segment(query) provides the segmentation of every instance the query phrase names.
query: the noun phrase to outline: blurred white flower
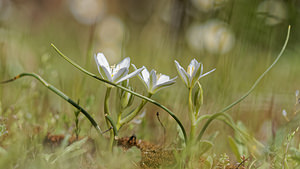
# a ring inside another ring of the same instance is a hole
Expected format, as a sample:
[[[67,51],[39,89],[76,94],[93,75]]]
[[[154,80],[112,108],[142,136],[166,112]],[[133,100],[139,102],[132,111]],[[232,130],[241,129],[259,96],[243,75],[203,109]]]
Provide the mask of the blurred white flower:
[[[97,46],[99,51],[100,50],[107,55],[109,55],[112,62],[117,62],[123,54],[124,52],[122,47],[123,41],[127,38],[123,38],[125,37],[125,26],[121,19],[119,17],[113,16],[107,16],[101,21],[97,27],[95,34],[96,36],[95,46]]]
[[[283,109],[282,114],[285,118],[287,115],[287,113],[285,109]]]
[[[228,52],[232,49],[234,45],[235,39],[232,33],[224,22],[213,20],[215,21],[209,21],[205,26],[204,41],[205,49],[211,53],[219,54],[223,54]]]
[[[218,9],[220,7],[228,1],[226,0],[192,0],[193,5],[199,10],[203,12],[207,12]]]
[[[93,24],[99,20],[101,18],[102,18],[106,10],[106,5],[104,0],[69,0],[69,7],[71,12],[77,21],[83,24],[89,25]]]
[[[110,17],[105,17],[101,22],[97,30],[98,39],[102,42],[100,43],[109,44],[121,44],[124,37],[125,30],[123,22],[118,17],[114,16],[108,16]]]
[[[139,79],[142,81],[144,85],[147,89],[148,93],[153,94],[157,92],[157,91],[161,89],[169,86],[175,83],[176,81],[174,80],[178,77],[175,77],[172,79],[171,80],[169,76],[162,74],[157,74],[155,70],[152,69],[150,72],[144,67],[144,70],[139,75]],[[137,69],[135,65],[132,64],[132,66],[136,69]]]
[[[202,51],[204,48],[204,40],[203,36],[205,36],[204,31],[204,26],[203,26],[199,24],[192,24],[188,29],[186,33],[186,38],[188,46],[192,49],[196,51]]]
[[[258,5],[257,12],[258,17],[264,19],[264,20],[267,25],[276,25],[280,23],[287,18],[287,9],[284,3],[284,2],[277,0],[266,0],[262,2]]]
[[[130,63],[130,58],[128,57],[123,60],[118,64],[116,65],[110,66],[106,58],[103,53],[97,53],[99,54],[95,55],[95,60],[97,64],[99,72],[102,77],[103,78],[109,81],[117,84],[125,80],[135,76],[143,70],[144,68],[137,69],[133,72],[129,74],[128,75]]]
[[[297,98],[299,95],[299,90],[296,90],[295,95]]]
[[[202,25],[198,24],[194,24],[187,30],[186,37],[187,42],[191,49],[195,50],[196,51],[200,51],[204,49],[210,53],[217,54],[224,54],[228,52],[233,48],[235,41],[234,35],[233,34],[224,22],[213,20],[214,21],[209,21],[205,23]]]
[[[176,67],[179,75],[184,82],[188,89],[189,88],[193,88],[197,81],[201,78],[213,72],[216,69],[212,69],[212,70],[208,72],[203,74],[203,64],[198,62],[196,59],[193,59],[190,63],[187,69],[187,71],[181,67],[179,63],[175,60]]]

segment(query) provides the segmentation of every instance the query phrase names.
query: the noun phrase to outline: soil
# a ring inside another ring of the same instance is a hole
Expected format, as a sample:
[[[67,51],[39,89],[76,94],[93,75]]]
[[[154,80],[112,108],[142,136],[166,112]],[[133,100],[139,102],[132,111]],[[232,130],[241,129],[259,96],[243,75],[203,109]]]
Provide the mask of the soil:
[[[116,139],[117,146],[122,147],[124,152],[133,147],[137,147],[141,152],[141,160],[139,163],[140,169],[152,169],[164,167],[171,167],[176,164],[176,159],[175,155],[176,151],[173,149],[169,150],[160,145],[156,145],[144,140],[137,139],[135,135],[129,137],[124,137]],[[63,135],[52,135],[48,133],[44,140],[44,145],[53,149],[59,146],[66,137]],[[221,165],[216,162],[216,169],[220,168],[233,169],[245,169],[244,165],[243,163],[249,159],[242,158],[243,162],[239,164],[225,166]],[[95,152],[95,141],[89,138],[89,146],[92,145],[92,148],[90,148],[90,151]],[[76,141],[83,138],[77,138],[73,136],[68,139],[68,144],[71,144]],[[199,159],[199,163],[203,163],[205,162]]]

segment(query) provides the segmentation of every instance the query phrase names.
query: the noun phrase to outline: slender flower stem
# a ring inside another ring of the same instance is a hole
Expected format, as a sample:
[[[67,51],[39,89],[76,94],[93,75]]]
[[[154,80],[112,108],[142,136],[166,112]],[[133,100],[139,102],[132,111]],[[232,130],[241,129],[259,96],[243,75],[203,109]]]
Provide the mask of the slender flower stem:
[[[280,52],[277,57],[274,61],[268,68],[265,72],[263,72],[260,76],[255,82],[252,86],[242,97],[226,107],[222,110],[219,112],[212,115],[205,124],[202,129],[200,133],[197,138],[198,141],[200,141],[205,131],[209,125],[213,120],[219,116],[224,115],[227,110],[231,109],[231,108],[239,103],[247,97],[255,88],[260,81],[274,66],[278,61],[282,55],[285,50],[286,47],[289,39],[290,31],[290,27],[292,26],[289,26],[285,42]]]
[[[74,62],[66,56],[55,47],[54,44],[51,44],[51,45],[60,56],[72,65],[78,69],[82,72],[96,79],[105,83],[113,86],[130,93],[133,95],[134,95],[155,105],[161,108],[167,112],[178,124],[184,136],[185,140],[186,143],[187,141],[187,137],[186,132],[183,125],[182,124],[175,114],[167,108],[156,101],[151,99],[147,97],[132,91],[122,86],[111,82],[104,79],[100,78],[94,74],[86,70]]]
[[[108,114],[109,115],[110,114],[109,107],[109,100],[112,87],[111,89],[111,87],[107,87],[106,94],[105,93],[104,107],[104,115]]]
[[[189,97],[188,95],[189,99],[189,117],[191,122],[190,137],[190,141],[192,141],[193,142],[195,134],[196,123],[196,119],[194,110],[193,106],[192,93],[193,88],[191,88],[193,87],[189,88]]]
[[[145,105],[147,101],[143,100],[142,101],[139,106],[135,109],[128,115],[122,119],[121,117],[120,120],[117,124],[117,128],[118,130],[125,124],[129,122],[136,117],[136,116],[144,106]]]
[[[16,80],[23,77],[28,76],[33,77],[39,81],[46,87],[59,96],[68,102],[73,106],[76,108],[86,116],[90,122],[98,132],[99,133],[102,135],[102,132],[98,124],[97,123],[85,109],[84,109],[71,99],[65,94],[58,89],[53,86],[46,81],[41,77],[38,75],[34,73],[21,73],[13,78],[6,81],[1,82],[0,84],[8,83]]]
[[[107,87],[106,94],[105,93],[104,108],[104,114],[106,118],[106,122],[107,126],[108,127],[112,126],[113,128],[114,129],[110,131],[110,138],[109,147],[111,152],[112,150],[112,149],[114,142],[114,138],[116,135],[114,134],[116,134],[115,130],[116,128],[113,121],[110,117],[109,114],[110,116],[109,105],[109,100],[112,87],[111,89],[111,87]]]
[[[118,131],[115,124],[112,119],[107,113],[105,117],[107,119],[112,127],[114,135],[114,137],[115,139],[118,135]]]
[[[200,100],[199,98],[200,104],[201,105],[197,108],[196,109],[195,114],[196,112],[196,119],[198,119],[200,114],[200,109],[203,104],[203,91],[202,86],[199,81],[197,83],[199,88],[200,96]]]
[[[212,116],[210,114],[206,114],[201,116],[196,120],[196,124],[199,124],[202,120],[210,118]]]
[[[125,124],[129,122],[137,116],[138,114],[143,108],[147,102],[146,100],[143,100],[139,106],[132,112],[128,115],[119,121],[119,123],[117,123],[117,128],[118,130]],[[153,94],[149,94],[148,97],[150,98],[152,95]]]

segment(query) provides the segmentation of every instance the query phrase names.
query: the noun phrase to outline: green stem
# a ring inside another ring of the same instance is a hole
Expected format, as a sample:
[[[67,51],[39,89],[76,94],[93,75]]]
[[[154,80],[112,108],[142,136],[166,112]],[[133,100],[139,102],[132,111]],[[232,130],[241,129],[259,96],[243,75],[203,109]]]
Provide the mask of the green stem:
[[[196,124],[199,124],[202,120],[210,118],[212,116],[210,114],[206,114],[201,116],[196,120]]]
[[[191,122],[190,137],[190,141],[193,141],[194,139],[195,133],[196,123],[196,119],[194,110],[193,106],[192,93],[193,88],[189,88],[189,117]]]
[[[267,70],[260,75],[260,76],[255,82],[252,86],[242,97],[226,107],[222,110],[220,112],[216,113],[210,117],[206,123],[205,124],[197,138],[197,141],[200,141],[205,131],[211,122],[216,118],[221,115],[224,115],[224,111],[225,112],[242,101],[243,100],[254,90],[257,85],[261,80],[271,69],[278,61],[282,55],[285,50],[286,47],[289,39],[290,31],[290,27],[289,25],[285,42],[280,52],[274,62],[269,66]]]
[[[106,114],[105,118],[106,118],[112,127],[114,136],[113,138],[114,138],[115,140],[118,135],[118,131],[115,124],[110,116]]]
[[[60,56],[72,65],[78,69],[82,72],[96,79],[105,83],[113,86],[130,93],[144,100],[146,100],[151,103],[161,108],[167,112],[178,124],[180,127],[185,139],[185,143],[187,141],[187,137],[186,132],[183,125],[182,124],[175,114],[172,112],[167,108],[156,101],[151,99],[147,97],[132,91],[122,86],[111,82],[104,79],[98,77],[94,74],[86,70],[77,64],[67,57],[54,46],[54,44],[51,44],[51,45]]]
[[[104,115],[108,114],[109,115],[110,114],[109,107],[109,99],[112,87],[111,89],[111,87],[107,87],[106,94],[105,93],[104,107]]]
[[[196,115],[195,115],[197,119],[199,117],[200,113],[200,109],[203,104],[203,90],[201,85],[199,81],[197,83],[199,88],[200,96],[200,100],[199,98],[200,104],[200,106],[196,108],[198,110],[195,111]]]
[[[116,136],[115,133],[116,133],[115,130],[116,128],[113,121],[110,117],[109,114],[110,116],[109,105],[109,100],[112,87],[111,89],[111,87],[107,87],[106,94],[105,93],[104,108],[104,114],[106,118],[106,122],[108,129],[111,125],[113,128],[114,129],[110,131],[110,138],[109,145],[109,149],[111,152],[113,147],[114,141],[114,137]]]
[[[1,84],[11,82],[23,77],[28,76],[33,77],[39,81],[46,87],[59,96],[68,102],[73,106],[76,108],[86,116],[90,122],[98,132],[98,133],[102,134],[102,132],[99,126],[96,121],[92,118],[90,114],[84,109],[71,99],[65,94],[58,89],[53,86],[46,81],[41,77],[38,75],[34,73],[22,73],[9,80],[1,82]]]
[[[123,125],[129,122],[134,119],[143,108],[147,102],[146,100],[143,100],[139,106],[132,112],[128,115],[122,119],[120,121],[117,125],[117,129],[119,130]],[[153,95],[151,94],[150,93],[148,97],[150,98]]]

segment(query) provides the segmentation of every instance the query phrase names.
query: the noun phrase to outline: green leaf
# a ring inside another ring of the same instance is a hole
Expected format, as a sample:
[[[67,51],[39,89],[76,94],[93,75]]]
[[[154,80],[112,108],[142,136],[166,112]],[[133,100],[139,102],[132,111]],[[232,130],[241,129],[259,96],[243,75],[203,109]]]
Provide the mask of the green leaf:
[[[200,150],[196,153],[200,156],[203,155],[205,153],[210,150],[213,146],[214,145],[211,141],[205,140],[201,140],[198,145],[198,150]]]
[[[239,151],[238,146],[235,140],[230,136],[228,136],[228,141],[231,149],[234,154],[235,155],[238,162],[242,162],[240,156],[241,158],[241,155]]]

